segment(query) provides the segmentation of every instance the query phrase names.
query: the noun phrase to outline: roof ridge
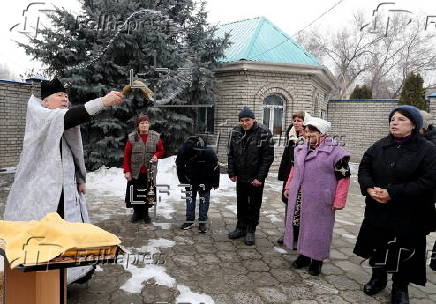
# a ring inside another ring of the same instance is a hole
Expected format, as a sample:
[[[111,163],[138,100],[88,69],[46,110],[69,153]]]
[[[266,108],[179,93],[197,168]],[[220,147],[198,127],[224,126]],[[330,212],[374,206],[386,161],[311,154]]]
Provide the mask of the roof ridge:
[[[261,29],[263,25],[267,20],[265,17],[261,16],[258,24],[257,24],[256,28],[251,37],[249,49],[246,57],[249,57],[253,49],[255,43],[259,35]]]

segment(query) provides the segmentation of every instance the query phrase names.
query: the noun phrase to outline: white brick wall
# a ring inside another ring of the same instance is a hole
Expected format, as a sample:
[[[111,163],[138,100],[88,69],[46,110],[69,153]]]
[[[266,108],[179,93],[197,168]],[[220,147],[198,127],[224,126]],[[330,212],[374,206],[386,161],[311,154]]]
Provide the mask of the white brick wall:
[[[397,101],[372,101],[328,101],[328,119],[332,124],[331,135],[342,136],[339,141],[344,144],[344,149],[351,153],[351,161],[359,162],[365,151],[375,142],[388,134],[389,131],[388,116],[392,108],[397,105]]]
[[[22,147],[22,143],[24,135],[26,111],[27,107],[27,102],[32,93],[39,97],[39,85],[34,85],[19,83],[0,83],[0,168],[10,166],[16,166],[18,162]]]

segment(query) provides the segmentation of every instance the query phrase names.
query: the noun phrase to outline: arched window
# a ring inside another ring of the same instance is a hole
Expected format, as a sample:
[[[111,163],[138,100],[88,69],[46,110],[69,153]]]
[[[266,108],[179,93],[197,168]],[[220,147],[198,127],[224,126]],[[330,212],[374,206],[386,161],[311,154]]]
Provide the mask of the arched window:
[[[272,131],[273,135],[280,135],[283,129],[283,114],[284,102],[282,97],[278,95],[275,94],[267,96],[264,100],[263,105],[263,123]]]

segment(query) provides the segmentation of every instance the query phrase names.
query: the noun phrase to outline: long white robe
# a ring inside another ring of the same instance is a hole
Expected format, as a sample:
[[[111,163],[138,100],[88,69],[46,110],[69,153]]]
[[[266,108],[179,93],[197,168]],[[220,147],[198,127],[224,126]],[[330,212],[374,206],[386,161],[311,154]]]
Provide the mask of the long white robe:
[[[47,213],[56,212],[59,202],[62,190],[64,191],[64,220],[71,222],[89,222],[88,214],[84,195],[78,192],[77,182],[85,182],[86,172],[83,156],[83,148],[79,125],[64,131],[64,116],[68,109],[49,109],[42,106],[42,101],[32,95],[29,100],[27,109],[25,133],[22,150],[14,181],[9,192],[5,208],[4,219],[11,221],[20,221],[41,220]],[[70,282],[84,275],[90,268],[76,267],[68,270],[68,281]]]

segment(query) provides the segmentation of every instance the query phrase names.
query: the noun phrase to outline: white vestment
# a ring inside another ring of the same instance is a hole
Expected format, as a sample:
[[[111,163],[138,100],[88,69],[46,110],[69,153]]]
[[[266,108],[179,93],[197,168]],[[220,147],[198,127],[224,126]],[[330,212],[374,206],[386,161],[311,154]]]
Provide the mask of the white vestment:
[[[13,183],[10,190],[5,207],[4,220],[13,221],[21,221],[40,220],[51,212],[56,212],[62,191],[64,192],[64,220],[71,222],[89,222],[86,205],[85,196],[78,192],[77,184],[86,182],[86,170],[83,155],[83,147],[79,125],[64,131],[64,116],[68,109],[49,109],[42,106],[42,101],[32,95],[28,102],[26,118],[25,134],[23,142],[23,147]],[[86,269],[79,267],[68,269],[68,281],[70,282],[82,276],[88,271],[90,266],[86,266]]]

